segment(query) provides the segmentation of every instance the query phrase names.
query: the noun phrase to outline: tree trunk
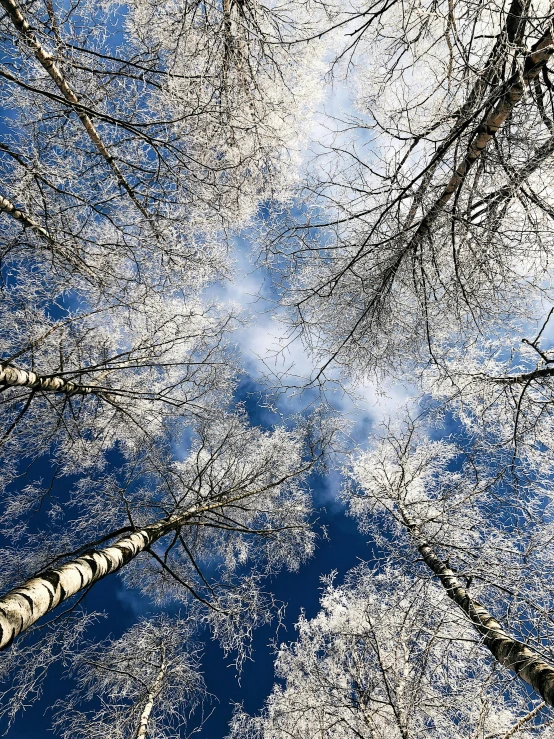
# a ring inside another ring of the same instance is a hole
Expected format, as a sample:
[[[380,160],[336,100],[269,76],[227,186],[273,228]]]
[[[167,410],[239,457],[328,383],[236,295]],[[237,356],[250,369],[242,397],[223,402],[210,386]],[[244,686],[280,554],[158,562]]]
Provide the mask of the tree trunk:
[[[48,242],[51,243],[52,240],[50,235],[47,230],[20,210],[8,199],[0,195],[0,211],[7,213],[12,216],[15,220],[19,221],[23,226],[30,229],[35,233]]]
[[[147,735],[147,728],[148,722],[154,703],[155,699],[162,689],[166,671],[165,651],[162,644],[162,662],[160,670],[152,687],[148,695],[147,701],[142,712],[136,736],[136,739],[146,739]]]
[[[118,571],[137,556],[196,512],[196,506],[183,513],[155,523],[122,538],[113,544],[101,549],[92,550],[58,567],[46,571],[32,578],[21,586],[13,589],[0,599],[0,650],[5,649],[20,634],[61,603],[108,575]]]
[[[463,182],[472,166],[478,159],[504,123],[515,106],[520,100],[523,95],[525,85],[533,81],[554,53],[552,31],[547,31],[527,56],[523,72],[517,72],[505,83],[505,89],[495,106],[483,119],[469,145],[466,155],[456,169],[440,195],[421,221],[407,248],[417,248],[424,236],[428,234],[432,226],[452,196]]]
[[[21,586],[14,588],[0,599],[0,650],[7,648],[15,638],[46,614],[68,599],[110,574],[118,571],[161,538],[186,524],[193,517],[209,513],[245,500],[284,483],[292,477],[308,471],[313,466],[313,459],[297,470],[259,488],[249,489],[249,482],[235,486],[228,498],[222,493],[216,494],[211,502],[209,500],[146,526],[120,539],[113,544],[101,549],[92,549],[58,567],[47,570],[33,577]]]
[[[398,508],[402,523],[410,533],[425,563],[439,579],[448,596],[461,608],[481,636],[485,645],[498,662],[514,672],[540,694],[548,705],[554,705],[554,668],[535,652],[509,635],[483,605],[473,599],[454,573],[438,556],[418,526],[410,517],[404,505],[399,502]]]
[[[441,161],[442,156],[446,153],[455,139],[461,134],[469,120],[473,109],[482,99],[486,92],[490,90],[500,82],[498,68],[502,61],[502,57],[507,48],[521,45],[527,19],[526,14],[528,10],[529,0],[513,0],[507,15],[505,26],[500,34],[476,82],[467,97],[466,101],[456,114],[456,122],[445,142],[435,153],[434,161],[425,174],[413,200],[409,215],[404,224],[405,230],[411,226],[419,205],[420,205],[435,172]]]
[[[464,104],[457,115],[458,122],[462,121],[469,115],[476,104],[481,101],[483,96],[493,85],[498,83],[499,79],[498,67],[503,62],[502,57],[507,49],[521,46],[528,19],[527,15],[529,8],[530,0],[512,0],[506,19],[504,27],[499,34],[491,52],[474,86],[470,92]]]
[[[471,140],[466,154],[451,176],[441,193],[422,218],[407,243],[394,257],[393,261],[384,269],[380,282],[380,286],[351,331],[354,332],[367,315],[384,303],[385,298],[389,295],[397,274],[409,252],[415,254],[452,197],[465,180],[470,170],[499,130],[523,95],[525,86],[534,80],[554,53],[554,42],[552,31],[547,31],[526,57],[524,70],[513,75],[500,89],[501,93],[496,104],[485,116]],[[405,232],[409,230],[414,213],[411,210],[405,225]],[[415,194],[416,202],[424,197],[422,191]],[[450,147],[452,139],[445,146],[445,152]],[[350,267],[359,257],[359,253],[352,261]]]
[[[98,392],[99,389],[90,385],[83,385],[66,380],[60,376],[46,375],[39,375],[34,372],[21,369],[12,366],[0,367],[0,386],[23,387],[31,388],[37,390],[61,393],[69,395],[84,395]]]

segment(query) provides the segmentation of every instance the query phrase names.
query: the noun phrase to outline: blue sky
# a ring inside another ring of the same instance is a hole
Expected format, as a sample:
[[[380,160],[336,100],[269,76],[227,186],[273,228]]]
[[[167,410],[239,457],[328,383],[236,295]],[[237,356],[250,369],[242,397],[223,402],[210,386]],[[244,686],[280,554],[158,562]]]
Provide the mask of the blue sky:
[[[311,483],[317,516],[315,527],[320,534],[314,556],[296,572],[283,572],[267,583],[267,589],[287,605],[283,626],[276,634],[275,627],[267,626],[259,629],[254,636],[252,659],[245,662],[240,681],[232,664],[233,654],[226,656],[206,631],[203,669],[208,691],[215,696],[213,703],[206,706],[206,713],[211,715],[197,736],[203,739],[219,739],[225,736],[234,703],[243,703],[245,710],[253,714],[261,708],[273,685],[274,640],[287,641],[295,638],[294,625],[303,611],[309,619],[317,614],[321,592],[321,577],[335,572],[340,583],[346,572],[361,561],[372,561],[372,550],[366,536],[359,533],[355,521],[347,516],[336,496],[340,485],[338,472],[325,477],[313,475]],[[281,352],[276,351],[284,329],[274,320],[271,287],[262,272],[253,270],[247,256],[255,247],[256,230],[254,225],[236,244],[237,278],[231,284],[213,289],[213,294],[222,301],[233,300],[253,316],[251,323],[237,332],[236,340],[243,359],[244,373],[235,398],[245,404],[252,424],[268,427],[280,419],[267,410],[260,401],[258,380],[269,369],[278,373],[287,367],[292,376],[310,377],[313,369],[309,358],[298,340]],[[86,610],[106,613],[88,632],[88,638],[97,641],[110,634],[117,638],[141,616],[154,613],[151,604],[136,592],[124,587],[117,576],[110,576],[95,585],[85,599]],[[350,417],[353,424],[353,441],[363,446],[368,443],[368,435],[380,420],[397,409],[409,396],[409,388],[392,386],[388,388],[369,384],[357,388],[358,402],[338,392],[331,398],[338,410]],[[64,677],[63,666],[55,665],[45,683],[43,698],[25,711],[9,734],[16,739],[41,739],[52,736],[50,707],[71,690],[71,680]],[[351,111],[344,86],[335,85],[322,105],[327,117],[345,118]],[[310,396],[289,395],[280,397],[279,408],[284,414],[301,411]],[[305,150],[314,150],[328,131],[322,124],[323,117],[314,119]],[[46,522],[44,514],[38,514],[33,523],[39,531]],[[554,320],[545,339],[552,339]],[[183,453],[186,441],[176,454]],[[260,291],[267,299],[259,300]],[[328,535],[321,535],[324,526]]]

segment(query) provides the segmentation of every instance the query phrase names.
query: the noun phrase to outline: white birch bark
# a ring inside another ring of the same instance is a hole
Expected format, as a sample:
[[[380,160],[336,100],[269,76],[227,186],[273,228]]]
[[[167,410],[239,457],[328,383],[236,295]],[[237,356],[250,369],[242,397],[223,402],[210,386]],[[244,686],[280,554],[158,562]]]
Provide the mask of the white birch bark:
[[[17,208],[10,200],[0,195],[0,211],[7,213],[24,226],[30,229],[35,233],[50,243],[52,239],[48,231],[37,222]]]
[[[15,588],[0,598],[0,650],[7,648],[16,637],[45,615],[65,601],[108,575],[118,571],[161,538],[186,523],[192,516],[216,510],[259,494],[263,488],[247,491],[200,506],[195,505],[184,511],[152,524],[121,538],[113,544],[101,549],[94,549],[55,568],[50,569],[31,578],[21,586]],[[285,482],[287,476],[271,486]]]
[[[448,596],[461,608],[481,636],[484,644],[499,663],[513,671],[543,697],[546,704],[554,706],[554,667],[545,661],[541,656],[508,634],[486,608],[471,596],[452,570],[441,560],[419,527],[410,517],[404,505],[398,501],[398,509],[401,520],[413,539],[425,563],[439,579]]]
[[[195,512],[195,507],[182,514],[147,526],[120,539],[115,543],[104,548],[90,551],[58,567],[46,571],[30,579],[21,586],[13,589],[0,599],[0,650],[8,647],[15,638],[43,616],[71,597],[108,575],[118,571],[163,536],[172,530]]]
[[[534,80],[554,53],[554,43],[552,31],[547,31],[535,45],[526,59],[523,72],[516,72],[511,79],[507,81],[504,91],[496,104],[480,124],[475,135],[469,145],[467,153],[450,178],[443,190],[421,222],[410,242],[409,248],[416,248],[421,241],[422,237],[426,235],[452,196],[465,179],[469,171],[482,154],[522,97],[525,86]]]
[[[93,273],[87,265],[79,258],[55,241],[50,233],[34,219],[16,207],[16,205],[8,199],[0,195],[0,212],[4,212],[20,223],[21,225],[30,230],[42,239],[46,243],[53,253],[57,254],[66,261],[79,272],[94,277]]]
[[[166,663],[164,646],[162,644],[162,662],[160,670],[153,685],[151,690],[149,692],[146,704],[142,712],[136,736],[136,739],[146,739],[148,722],[156,698],[162,689],[167,667]]]
[[[78,394],[84,395],[98,392],[98,388],[90,385],[83,385],[70,381],[58,376],[40,375],[32,371],[25,370],[11,366],[0,367],[0,386],[23,387],[45,391],[61,393],[72,395]]]

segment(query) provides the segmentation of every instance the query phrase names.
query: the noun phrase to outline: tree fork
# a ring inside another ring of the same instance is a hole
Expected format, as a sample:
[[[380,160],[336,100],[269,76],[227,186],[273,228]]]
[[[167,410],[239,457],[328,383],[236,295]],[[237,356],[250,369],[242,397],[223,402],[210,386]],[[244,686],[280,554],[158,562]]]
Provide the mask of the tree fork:
[[[402,522],[412,537],[425,563],[439,579],[449,598],[455,602],[468,617],[482,638],[485,645],[497,661],[515,673],[541,695],[547,705],[554,705],[554,667],[548,663],[537,653],[509,635],[483,605],[471,597],[467,590],[460,582],[456,575],[438,556],[415,522],[410,518],[404,505],[398,501],[398,508]]]

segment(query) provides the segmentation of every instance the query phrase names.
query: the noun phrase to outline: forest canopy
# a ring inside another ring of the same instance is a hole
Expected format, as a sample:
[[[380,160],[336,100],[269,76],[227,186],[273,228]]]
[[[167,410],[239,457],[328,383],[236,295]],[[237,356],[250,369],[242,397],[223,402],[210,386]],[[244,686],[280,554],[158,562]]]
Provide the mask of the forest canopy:
[[[548,739],[554,732],[554,10],[547,0],[223,0],[212,3],[187,0],[0,0],[0,492],[0,730],[76,739],[182,739],[191,735],[260,739],[509,739]]]

